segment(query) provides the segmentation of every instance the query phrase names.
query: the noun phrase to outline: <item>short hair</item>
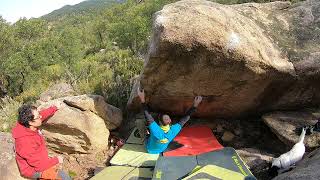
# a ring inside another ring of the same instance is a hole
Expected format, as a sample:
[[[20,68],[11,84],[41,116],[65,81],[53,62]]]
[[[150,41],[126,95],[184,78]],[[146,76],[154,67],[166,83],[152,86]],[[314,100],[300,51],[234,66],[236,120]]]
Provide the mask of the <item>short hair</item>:
[[[30,127],[29,122],[30,121],[34,120],[34,115],[32,111],[38,109],[34,106],[29,104],[25,104],[21,106],[18,110],[18,122],[22,125],[28,128]]]
[[[169,115],[169,114],[165,112],[166,113],[159,113],[158,116],[159,123],[162,125],[164,124],[163,119],[164,114],[165,115]]]
[[[162,124],[162,119],[163,113],[158,113],[158,114],[157,118],[158,122]]]

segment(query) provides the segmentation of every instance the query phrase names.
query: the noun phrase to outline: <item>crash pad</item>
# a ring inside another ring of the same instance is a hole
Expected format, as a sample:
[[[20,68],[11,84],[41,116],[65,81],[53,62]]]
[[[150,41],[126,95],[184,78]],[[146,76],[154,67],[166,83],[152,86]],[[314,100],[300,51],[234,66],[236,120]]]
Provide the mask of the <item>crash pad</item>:
[[[217,150],[224,148],[223,147],[218,141],[214,135],[209,127],[201,125],[196,126],[184,127],[180,133],[176,136],[171,144],[169,144],[168,149],[162,154],[165,156],[185,156],[196,155]],[[180,144],[180,146],[175,146],[178,148],[173,148],[172,143],[176,144]]]
[[[144,145],[132,144],[126,144],[120,148],[113,157],[110,162],[111,164],[112,165],[127,166],[140,167],[154,167],[159,156],[159,154],[150,154],[146,152]]]
[[[227,169],[214,165],[206,165],[190,175],[185,178],[183,178],[183,180],[187,180],[206,179],[213,179],[240,180],[244,180],[245,176],[243,174],[233,171]]]
[[[157,162],[154,170],[153,179],[160,180],[173,179],[194,178],[199,179],[203,178],[212,179],[230,179],[229,177],[233,177],[232,179],[236,179],[242,177],[242,179],[255,179],[255,178],[250,171],[246,165],[238,155],[234,149],[229,147],[227,147],[222,149],[193,156],[172,156],[160,157]],[[218,171],[217,175],[213,178],[210,178],[215,171]],[[195,167],[192,170],[191,167]]]
[[[93,180],[109,180],[107,179],[114,180],[120,179],[123,180],[138,180],[136,179],[143,180],[151,180],[153,172],[151,168],[139,168],[135,167],[117,166],[111,166],[107,167],[96,175],[90,179]]]
[[[234,149],[230,147],[226,147],[222,149],[217,151],[216,151],[205,153],[197,156],[197,161],[199,166],[214,165],[236,172],[243,174],[245,176],[252,176],[252,174],[245,163],[243,161]]]
[[[138,144],[143,145],[144,143],[144,141],[140,136],[139,132],[137,128],[134,128],[132,132],[126,142],[127,143],[134,144]]]
[[[196,156],[191,156],[177,157],[171,156],[173,157],[167,157],[161,156],[157,161],[156,165],[154,169],[153,179],[160,179],[164,180],[175,179],[180,179],[185,176],[189,174],[197,165],[197,161]]]

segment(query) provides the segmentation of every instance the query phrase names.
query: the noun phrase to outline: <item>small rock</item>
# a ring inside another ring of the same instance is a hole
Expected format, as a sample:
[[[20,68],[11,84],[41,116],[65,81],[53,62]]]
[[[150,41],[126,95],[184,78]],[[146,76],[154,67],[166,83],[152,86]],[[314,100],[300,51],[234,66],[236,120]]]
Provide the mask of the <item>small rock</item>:
[[[219,133],[223,132],[223,128],[220,124],[216,127],[216,131]]]
[[[242,132],[241,129],[237,129],[234,131],[235,135],[239,136]]]
[[[233,140],[234,136],[234,134],[229,131],[225,131],[222,137],[222,140],[225,142],[229,142]]]

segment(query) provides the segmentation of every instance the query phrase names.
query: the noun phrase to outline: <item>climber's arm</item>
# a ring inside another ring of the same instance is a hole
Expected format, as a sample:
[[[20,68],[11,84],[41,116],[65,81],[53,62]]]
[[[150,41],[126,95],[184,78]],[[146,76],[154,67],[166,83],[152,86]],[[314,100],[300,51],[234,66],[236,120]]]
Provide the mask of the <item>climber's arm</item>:
[[[182,117],[178,123],[182,126],[184,126],[185,123],[189,120],[192,113],[196,111],[196,109],[201,102],[202,100],[202,96],[199,96],[195,97],[192,107],[188,110],[184,116],[185,117]]]
[[[141,102],[143,109],[143,113],[144,111],[145,118],[148,122],[149,124],[153,122],[154,120],[152,116],[149,112],[148,106],[147,105],[145,101],[145,95],[144,90],[141,91],[139,87],[137,90],[137,93]]]

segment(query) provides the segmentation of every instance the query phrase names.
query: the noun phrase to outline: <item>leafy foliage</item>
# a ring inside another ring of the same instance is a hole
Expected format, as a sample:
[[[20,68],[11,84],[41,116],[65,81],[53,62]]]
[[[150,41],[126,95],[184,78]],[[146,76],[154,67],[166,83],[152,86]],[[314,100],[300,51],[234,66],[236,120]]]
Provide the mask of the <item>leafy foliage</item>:
[[[9,132],[16,122],[17,118],[17,110],[21,105],[21,103],[12,99],[8,97],[1,100],[0,101],[0,109],[1,107],[0,116],[0,131],[7,132]]]

